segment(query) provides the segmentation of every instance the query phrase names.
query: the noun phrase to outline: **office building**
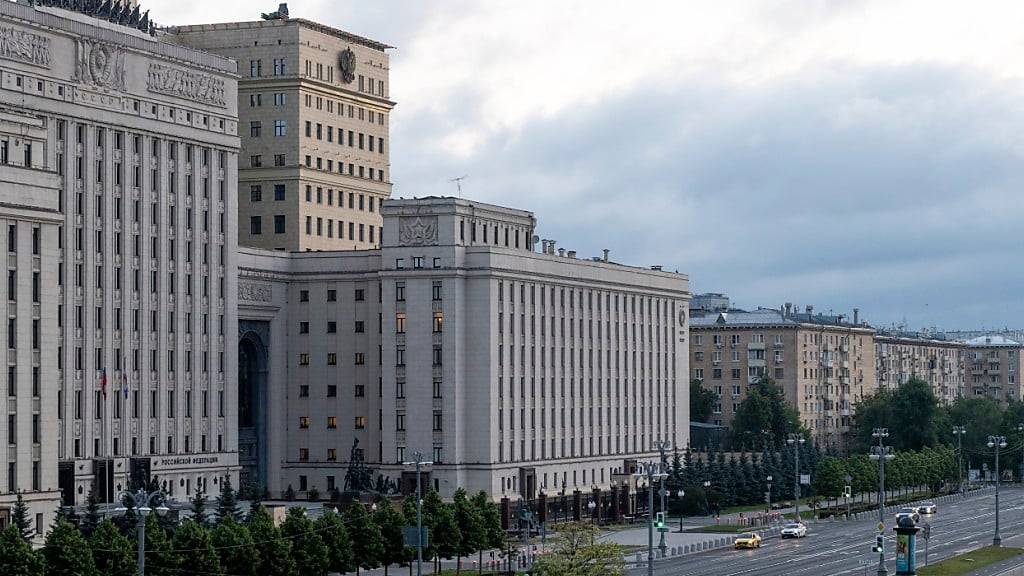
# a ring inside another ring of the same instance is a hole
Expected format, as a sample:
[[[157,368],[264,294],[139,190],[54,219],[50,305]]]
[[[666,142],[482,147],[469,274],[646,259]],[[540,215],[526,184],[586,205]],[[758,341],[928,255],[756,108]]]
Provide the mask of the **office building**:
[[[538,250],[532,213],[449,197],[386,201],[383,207],[383,242],[380,249],[313,253],[241,249],[239,268],[241,388],[240,415],[242,464],[247,481],[267,484],[272,492],[342,489],[350,455],[362,459],[375,471],[409,488],[411,470],[404,465],[417,450],[430,460],[429,483],[447,497],[458,487],[512,496],[608,485],[627,460],[651,458],[656,439],[685,447],[688,439],[688,281],[684,275],[620,265],[599,257],[585,260],[545,239]]]
[[[82,504],[91,488],[105,501],[113,501],[132,479],[152,474],[175,499],[183,500],[200,485],[213,492],[224,475],[237,476],[235,357],[237,122],[236,63],[164,41],[145,13],[132,7],[117,14],[84,9],[81,3],[39,2],[0,2],[0,137],[3,144],[3,202],[13,198],[24,206],[4,208],[8,223],[8,285],[18,289],[16,303],[9,296],[8,369],[0,378],[9,393],[8,414],[15,417],[5,456],[16,455],[12,475],[0,478],[0,497],[9,500],[10,490],[29,490],[45,496],[33,510],[44,514],[43,525],[50,526],[58,488],[66,504]],[[33,302],[36,281],[40,284],[40,303]]]
[[[301,18],[289,18],[286,11],[266,15],[258,21],[182,26],[168,30],[173,41],[235,59],[240,66],[238,105],[242,151],[239,170],[239,245],[291,251],[368,249],[381,245],[381,203],[391,195],[389,126],[391,109],[388,48],[385,44]]]

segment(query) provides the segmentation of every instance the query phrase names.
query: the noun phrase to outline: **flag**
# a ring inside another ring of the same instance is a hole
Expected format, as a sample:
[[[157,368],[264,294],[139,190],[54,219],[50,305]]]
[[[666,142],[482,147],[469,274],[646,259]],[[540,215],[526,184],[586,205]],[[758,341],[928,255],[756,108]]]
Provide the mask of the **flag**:
[[[102,370],[101,379],[100,383],[103,397],[106,398],[107,394],[107,374],[105,366]]]
[[[129,395],[129,382],[126,371],[123,374],[123,383],[122,387],[124,400],[127,400]]]

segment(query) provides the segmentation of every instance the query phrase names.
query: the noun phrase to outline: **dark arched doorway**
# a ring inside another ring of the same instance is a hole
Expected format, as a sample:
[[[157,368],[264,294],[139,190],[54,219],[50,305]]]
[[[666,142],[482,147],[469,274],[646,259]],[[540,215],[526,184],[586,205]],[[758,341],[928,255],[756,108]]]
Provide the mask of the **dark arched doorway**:
[[[238,413],[240,486],[265,488],[267,484],[267,464],[266,460],[267,440],[267,408],[268,349],[267,344],[268,327],[266,322],[239,321],[238,372]]]

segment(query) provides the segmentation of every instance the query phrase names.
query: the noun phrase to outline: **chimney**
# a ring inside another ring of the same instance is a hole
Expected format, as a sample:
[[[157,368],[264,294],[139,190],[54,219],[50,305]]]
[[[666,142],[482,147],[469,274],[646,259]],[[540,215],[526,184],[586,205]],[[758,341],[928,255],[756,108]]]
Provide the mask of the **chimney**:
[[[807,314],[809,315],[813,313],[813,309],[814,309],[813,305],[806,305],[806,307],[805,309]]]
[[[554,255],[555,252],[556,240],[550,240],[548,241],[549,249],[549,254]]]
[[[603,259],[604,263],[609,261],[609,257],[610,251],[609,249],[603,249]]]
[[[547,253],[548,245],[548,241],[547,239],[543,239],[541,240],[542,246],[542,254],[546,254]]]
[[[563,248],[559,248],[558,250],[558,254],[560,257],[564,257],[565,255],[565,249]]]
[[[788,302],[786,303],[785,304],[785,317],[789,317],[791,313],[793,305],[789,302]]]
[[[577,252],[572,250],[571,250],[567,252],[567,254],[568,258],[572,259],[576,259]]]
[[[854,308],[853,311],[853,324],[855,325],[859,325],[859,308]]]

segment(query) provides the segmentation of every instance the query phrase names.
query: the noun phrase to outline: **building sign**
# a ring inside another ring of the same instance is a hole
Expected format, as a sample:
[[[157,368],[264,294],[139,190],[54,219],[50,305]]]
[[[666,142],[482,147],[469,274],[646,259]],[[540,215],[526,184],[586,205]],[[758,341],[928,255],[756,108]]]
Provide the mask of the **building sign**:
[[[237,454],[198,454],[196,455],[183,455],[160,457],[153,457],[151,460],[151,472],[156,473],[162,471],[186,468],[188,469],[203,468],[224,468],[237,466]]]

